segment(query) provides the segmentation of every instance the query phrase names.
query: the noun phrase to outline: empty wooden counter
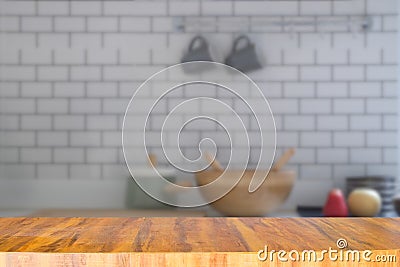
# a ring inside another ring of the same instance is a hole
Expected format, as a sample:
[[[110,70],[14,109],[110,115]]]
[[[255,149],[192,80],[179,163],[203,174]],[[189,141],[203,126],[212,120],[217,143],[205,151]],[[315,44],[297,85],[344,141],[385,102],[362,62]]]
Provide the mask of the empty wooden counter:
[[[398,266],[400,259],[400,219],[390,218],[2,218],[0,222],[0,266],[61,266],[209,266],[291,266],[294,262],[289,257],[289,252],[294,259],[297,251],[300,256],[305,251],[314,251],[320,256],[321,252],[330,248],[344,253],[348,251],[371,251],[370,259],[375,261],[367,262],[361,259],[359,264],[338,259],[334,262],[326,255],[323,261],[315,261],[306,254],[304,260],[300,257],[294,266]],[[270,256],[263,262],[266,250],[285,251],[287,262],[278,259],[278,253],[274,253],[272,263]],[[385,258],[385,262],[376,262],[377,255],[381,259]]]

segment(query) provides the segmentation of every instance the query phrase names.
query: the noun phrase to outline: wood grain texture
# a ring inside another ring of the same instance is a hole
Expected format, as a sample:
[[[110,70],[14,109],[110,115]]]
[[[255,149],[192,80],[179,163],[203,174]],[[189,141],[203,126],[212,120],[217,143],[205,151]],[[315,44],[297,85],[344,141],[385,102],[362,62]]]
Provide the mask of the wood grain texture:
[[[311,250],[320,251],[329,247],[336,248],[336,239],[345,238],[349,244],[346,249],[359,250],[371,250],[376,254],[397,255],[397,264],[393,263],[360,263],[356,265],[345,262],[332,262],[328,261],[312,263],[312,266],[400,266],[400,219],[390,218],[2,218],[0,222],[0,266],[14,265],[45,266],[204,266],[243,266],[247,263],[251,266],[266,266],[257,257],[257,252],[266,245],[272,250]],[[292,262],[282,263],[274,261],[267,266],[292,266]],[[310,263],[296,262],[294,266],[310,266]]]

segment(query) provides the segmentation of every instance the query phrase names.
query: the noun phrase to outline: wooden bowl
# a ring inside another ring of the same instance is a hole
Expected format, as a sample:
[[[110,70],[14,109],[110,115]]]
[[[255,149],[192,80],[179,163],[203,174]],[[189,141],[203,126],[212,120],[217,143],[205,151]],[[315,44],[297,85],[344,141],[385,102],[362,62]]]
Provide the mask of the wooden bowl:
[[[252,193],[248,192],[249,183],[255,172],[254,170],[246,170],[241,177],[240,181],[231,191],[221,198],[211,203],[212,207],[221,213],[227,216],[263,216],[279,207],[288,197],[293,187],[295,180],[297,174],[293,171],[289,171],[269,172],[268,176],[259,189]],[[227,170],[223,176],[212,186],[213,190],[206,190],[200,186],[200,192],[207,201],[212,201],[215,196],[215,190],[225,192],[231,187],[231,180],[226,179],[240,176],[243,171],[231,170]],[[208,170],[196,173],[195,177],[198,185],[201,186],[212,182],[223,174],[223,171]]]

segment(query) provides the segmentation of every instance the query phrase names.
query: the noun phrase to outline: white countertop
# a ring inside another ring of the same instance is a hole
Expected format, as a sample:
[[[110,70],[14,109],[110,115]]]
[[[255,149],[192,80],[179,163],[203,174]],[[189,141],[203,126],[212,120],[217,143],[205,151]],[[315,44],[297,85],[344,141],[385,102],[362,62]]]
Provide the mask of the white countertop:
[[[129,211],[133,214],[130,216],[138,216],[135,214],[139,214],[141,216],[158,216],[165,217],[166,214],[171,215],[176,214],[177,217],[181,212],[184,216],[186,212],[187,216],[193,216],[193,214],[197,214],[199,216],[203,214],[209,217],[218,217],[222,215],[211,209],[203,210],[205,209],[195,209],[191,211],[186,209],[182,210],[178,209],[156,211],[158,210],[141,210],[141,212],[136,210],[112,209],[90,209],[92,210],[84,209],[81,210],[77,209],[72,210],[66,209],[43,209],[39,210],[31,209],[0,209],[0,217],[24,217],[33,215],[38,214],[44,216],[55,214],[62,217],[63,211],[65,211],[65,216],[69,216],[73,212],[81,216],[84,216],[86,210],[88,212],[88,216],[95,215],[99,217],[112,216],[118,216],[118,214],[122,214],[129,215]],[[272,213],[267,216],[270,217],[298,217],[299,215],[296,211],[292,210],[281,210]]]

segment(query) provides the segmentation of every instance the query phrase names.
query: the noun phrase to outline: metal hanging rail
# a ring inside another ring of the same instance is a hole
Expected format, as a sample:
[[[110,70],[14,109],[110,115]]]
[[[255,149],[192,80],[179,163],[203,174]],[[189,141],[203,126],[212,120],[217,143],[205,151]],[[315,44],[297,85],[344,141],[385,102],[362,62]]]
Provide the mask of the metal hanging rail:
[[[218,29],[222,27],[228,27],[230,31],[234,30],[241,31],[256,27],[258,28],[276,26],[285,28],[289,31],[299,26],[312,26],[319,31],[321,27],[341,25],[352,31],[368,31],[372,26],[372,18],[368,16],[357,16],[335,17],[322,17],[317,16],[305,19],[301,17],[293,18],[287,20],[282,18],[280,19],[271,19],[271,17],[257,17],[253,18],[245,17],[221,17],[217,18],[207,17],[178,17],[174,19],[173,23],[174,30],[178,32],[193,31],[202,31],[202,29],[208,29],[214,27]]]

